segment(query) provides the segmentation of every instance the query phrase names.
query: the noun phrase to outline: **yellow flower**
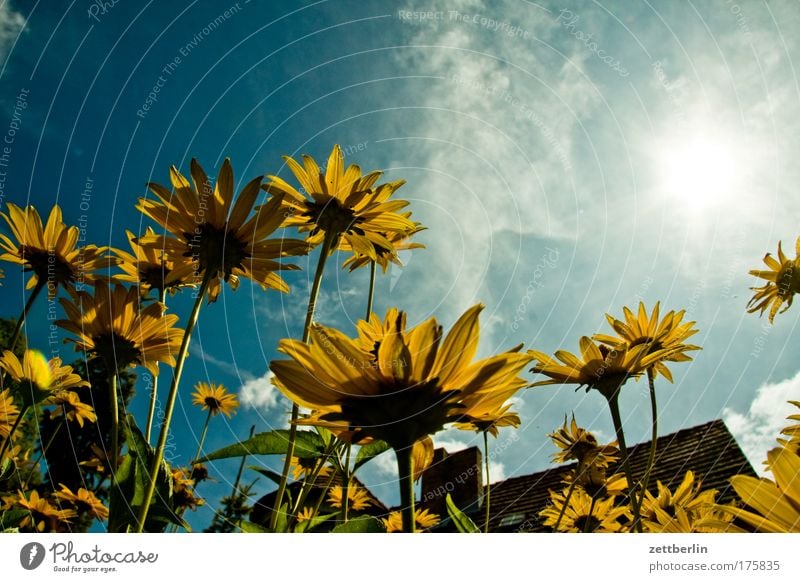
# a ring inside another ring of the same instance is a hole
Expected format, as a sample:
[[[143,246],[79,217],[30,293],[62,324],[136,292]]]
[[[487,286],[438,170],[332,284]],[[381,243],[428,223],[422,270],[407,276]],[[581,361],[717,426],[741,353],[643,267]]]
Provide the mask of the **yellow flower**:
[[[248,278],[264,287],[288,292],[288,286],[276,271],[298,269],[295,265],[281,263],[276,259],[308,253],[308,245],[302,241],[290,239],[267,240],[283,221],[282,197],[277,196],[251,215],[262,181],[261,175],[249,182],[242,190],[234,203],[234,177],[230,161],[225,159],[214,185],[194,158],[191,163],[192,184],[173,166],[169,172],[174,194],[165,187],[155,183],[148,184],[158,200],[140,199],[136,208],[177,237],[155,236],[140,240],[141,244],[164,250],[169,257],[186,257],[192,261],[198,278],[206,274],[211,277],[209,289],[209,301],[215,301],[220,293],[222,279],[236,289],[239,275]]]
[[[714,533],[739,532],[744,531],[731,523],[732,516],[724,513],[712,505],[704,505],[690,512],[678,507],[671,513],[655,506],[654,511],[647,517],[643,517],[642,522],[646,532],[653,533]]]
[[[83,488],[79,488],[77,494],[72,492],[68,487],[63,484],[59,484],[62,489],[53,495],[60,500],[72,505],[75,509],[78,515],[90,514],[94,519],[103,520],[107,519],[109,515],[109,511],[95,495],[94,493]]]
[[[314,245],[322,242],[327,233],[335,243],[331,250],[335,250],[340,243],[348,250],[372,260],[378,261],[378,248],[392,256],[397,255],[393,243],[386,237],[395,234],[408,236],[419,226],[397,212],[407,206],[409,202],[402,200],[389,200],[393,193],[404,184],[402,180],[375,186],[382,173],[376,170],[362,177],[360,167],[352,165],[345,169],[341,148],[336,144],[329,157],[324,175],[312,156],[303,156],[303,166],[287,155],[283,158],[301,186],[303,193],[279,177],[272,175],[268,176],[270,182],[263,187],[266,191],[283,199],[288,216],[284,222],[285,226],[298,226],[301,233],[310,231],[307,241]]]
[[[221,384],[198,382],[195,387],[195,391],[192,395],[192,400],[194,405],[201,406],[203,410],[209,410],[213,416],[222,413],[229,419],[239,404],[235,394],[228,393],[227,389]]]
[[[499,433],[498,428],[509,427],[517,428],[521,423],[519,415],[511,410],[512,404],[507,402],[518,390],[526,385],[525,380],[518,384],[512,382],[507,391],[491,393],[479,392],[468,395],[463,399],[462,404],[471,412],[464,415],[462,422],[455,423],[455,428],[478,432],[487,432],[497,437]]]
[[[748,476],[738,475],[731,478],[731,482],[738,495],[750,510],[727,506],[717,506],[719,510],[724,511],[745,522],[760,532],[773,533],[800,533],[800,458],[790,450],[780,447],[767,452],[767,463],[776,481],[759,479]]]
[[[791,260],[786,257],[781,248],[781,241],[778,245],[778,260],[772,257],[770,253],[766,254],[763,260],[770,270],[751,270],[749,274],[767,281],[762,287],[751,287],[756,292],[748,304],[748,312],[760,311],[761,316],[769,307],[769,321],[772,323],[782,304],[787,303],[781,312],[786,311],[792,304],[794,294],[800,292],[800,250],[800,236],[796,242],[796,258]]]
[[[51,414],[51,418],[56,418],[65,414],[68,421],[77,422],[81,428],[84,426],[84,422],[87,421],[91,423],[96,422],[97,417],[92,406],[81,401],[79,395],[73,391],[65,391],[53,398],[52,403],[58,406]]]
[[[351,483],[348,489],[348,493],[347,497],[349,501],[350,508],[355,511],[362,511],[372,504],[369,494],[361,488]],[[328,495],[328,503],[335,508],[342,508],[343,488],[337,485],[330,488]]]
[[[292,479],[297,480],[304,479],[313,473],[313,472],[319,463],[319,460],[315,458],[303,458],[292,456],[290,465],[291,469]],[[323,478],[329,476],[332,469],[329,465],[325,465],[319,468],[317,478]]]
[[[298,524],[313,519],[314,515],[315,515],[314,510],[310,507],[307,506],[297,513],[296,518]]]
[[[796,421],[794,423],[788,426],[781,431],[781,434],[790,438],[788,439],[777,439],[780,444],[796,454],[800,454],[800,414],[793,414],[788,417],[788,420]],[[800,409],[800,401],[789,401],[790,404]],[[0,421],[2,418],[0,415]]]
[[[169,256],[163,249],[142,244],[141,239],[137,237],[130,231],[126,232],[133,254],[118,250],[113,250],[119,259],[119,267],[123,272],[114,277],[117,281],[134,283],[139,286],[142,295],[147,295],[151,289],[155,289],[159,298],[164,290],[174,294],[180,287],[197,285],[194,280],[195,266],[188,258],[181,255]],[[156,235],[152,228],[147,227],[144,240],[152,240]]]
[[[18,491],[18,495],[15,501],[15,505],[30,512],[19,524],[20,529],[25,531],[46,532],[57,532],[61,526],[77,516],[76,512],[72,509],[60,510],[51,504],[46,498],[40,497],[37,491],[33,490],[27,498],[22,491]]]
[[[378,347],[376,361],[361,349],[360,341],[349,338],[337,330],[318,325],[312,326],[309,344],[293,340],[281,340],[278,349],[292,359],[272,361],[270,367],[275,375],[274,382],[283,393],[299,405],[319,411],[322,415],[302,420],[303,424],[323,425],[327,422],[347,422],[355,434],[356,442],[367,437],[385,441],[397,451],[409,447],[424,436],[434,434],[449,422],[457,422],[474,412],[464,404],[465,397],[477,392],[504,392],[521,382],[517,375],[530,360],[528,355],[512,351],[474,362],[479,338],[479,314],[484,306],[476,305],[463,314],[443,341],[441,328],[433,317],[410,330],[404,329],[405,314],[390,311],[392,333],[385,334]]]
[[[197,507],[205,504],[204,500],[195,494],[195,482],[190,476],[191,472],[183,468],[174,468],[171,470],[172,480],[173,504],[175,510],[184,508],[194,511]]]
[[[0,358],[0,365],[19,385],[21,399],[26,407],[30,406],[56,396],[67,389],[89,385],[79,375],[75,374],[70,366],[61,366],[61,358],[53,358],[48,362],[41,352],[34,350],[26,350],[21,362],[13,352],[5,350]]]
[[[660,372],[668,381],[673,382],[670,370],[666,367],[665,362],[683,362],[693,360],[685,352],[702,349],[698,346],[683,343],[690,337],[699,331],[693,327],[695,322],[682,322],[685,311],[676,312],[670,311],[660,321],[659,316],[660,304],[657,302],[649,318],[644,304],[640,302],[637,316],[627,307],[623,308],[625,321],[618,320],[607,313],[606,317],[612,327],[617,332],[618,337],[602,334],[596,334],[593,339],[614,349],[622,349],[626,346],[633,347],[644,343],[648,348],[647,353],[662,351],[663,357],[651,363],[655,378]]]
[[[581,465],[589,463],[606,468],[612,462],[617,460],[618,450],[614,443],[607,445],[600,445],[594,435],[586,429],[579,427],[573,415],[570,425],[568,426],[566,416],[561,428],[548,436],[555,445],[562,450],[553,454],[552,459],[555,463],[565,463],[575,459]]]
[[[581,359],[569,352],[561,350],[554,353],[558,361],[540,351],[532,350],[528,353],[538,362],[530,371],[548,376],[549,379],[533,383],[532,386],[555,384],[577,384],[592,389],[596,389],[608,398],[615,394],[628,378],[640,376],[647,367],[665,356],[665,350],[651,351],[647,345],[625,346],[617,349],[595,344],[589,337],[580,337]]]
[[[431,513],[428,509],[417,509],[415,511],[416,532],[420,532],[429,529],[437,525],[440,521],[439,515]],[[390,513],[387,518],[381,519],[386,529],[387,533],[399,533],[403,532],[402,521],[402,515],[400,511],[395,511]]]
[[[575,487],[567,503],[567,490],[560,492],[550,491],[551,504],[539,513],[545,518],[544,525],[553,528],[556,524],[566,502],[567,504],[560,522],[558,531],[563,532],[602,533],[618,532],[622,530],[621,520],[625,520],[630,517],[627,506],[615,507],[615,501],[613,497],[604,499],[593,498],[579,487]]]
[[[641,519],[656,523],[660,522],[665,523],[665,519],[658,517],[662,512],[670,518],[676,518],[679,510],[685,513],[686,518],[691,524],[703,514],[704,510],[713,506],[717,490],[711,490],[701,491],[702,483],[696,480],[692,471],[687,471],[681,483],[673,493],[659,481],[657,485],[658,495],[654,496],[647,490],[641,509]]]
[[[9,389],[0,390],[0,437],[4,438],[4,439],[8,437],[12,426],[15,424],[19,414],[19,408],[15,405],[14,400]]]
[[[398,256],[398,252],[426,248],[423,244],[411,241],[411,237],[425,229],[420,223],[414,222],[414,228],[406,232],[396,232],[382,233],[391,244],[393,249],[388,249],[382,246],[375,246],[376,258],[374,262],[379,265],[384,273],[388,270],[389,263],[393,263],[399,267],[403,266]],[[343,240],[339,246],[339,250],[343,252],[353,251],[353,254],[343,263],[342,268],[348,267],[351,272],[374,261],[369,256],[355,252],[348,240]],[[399,214],[410,221],[411,212]]]
[[[58,205],[54,205],[44,227],[37,211],[33,206],[21,207],[8,203],[8,214],[0,212],[0,214],[8,224],[16,242],[12,241],[8,236],[0,234],[0,250],[4,251],[0,259],[22,265],[33,274],[28,283],[27,288],[34,288],[39,281],[48,286],[48,295],[55,296],[58,285],[69,288],[76,284],[93,284],[96,279],[95,271],[107,268],[116,264],[116,260],[107,256],[108,247],[98,247],[91,245],[76,247],[80,232],[76,226],[68,227],[63,223],[61,210]]]
[[[138,291],[134,288],[127,289],[120,284],[110,288],[104,283],[98,282],[95,287],[93,296],[85,292],[77,292],[71,302],[63,298],[61,302],[68,319],[55,322],[78,337],[72,340],[76,345],[76,349],[93,353],[104,360],[108,369],[121,369],[136,365],[145,366],[154,376],[158,374],[158,361],[175,366],[173,354],[178,351],[183,335],[183,329],[174,327],[178,320],[177,314],[163,314],[164,306],[156,301],[142,308]]]

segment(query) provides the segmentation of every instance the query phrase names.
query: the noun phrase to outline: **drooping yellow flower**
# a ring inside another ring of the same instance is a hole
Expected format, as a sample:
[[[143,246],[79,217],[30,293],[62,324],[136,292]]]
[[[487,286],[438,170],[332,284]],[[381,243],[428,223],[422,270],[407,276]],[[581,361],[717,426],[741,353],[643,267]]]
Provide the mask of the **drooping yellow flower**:
[[[75,391],[64,391],[53,398],[52,403],[58,407],[51,413],[51,418],[56,418],[64,414],[69,422],[77,422],[82,429],[86,421],[93,423],[98,419],[92,406],[81,401],[80,397]]]
[[[195,387],[195,391],[192,395],[193,404],[202,407],[202,410],[208,410],[213,416],[221,413],[230,418],[232,414],[239,405],[236,395],[228,392],[226,388],[221,384],[198,382]]]
[[[355,511],[361,511],[367,508],[373,503],[368,493],[363,489],[351,483],[349,487],[347,496],[350,508]],[[328,494],[328,503],[335,508],[342,508],[343,488],[337,485],[330,488]]]
[[[195,266],[189,258],[182,255],[167,256],[166,251],[153,245],[145,245],[131,231],[125,231],[133,254],[117,249],[113,250],[119,259],[119,267],[123,272],[114,276],[117,281],[132,283],[138,285],[142,295],[147,295],[151,289],[155,289],[159,298],[165,290],[173,294],[181,287],[194,286],[198,283],[195,279]],[[153,240],[156,235],[151,227],[147,227],[144,240]]]
[[[528,353],[538,362],[530,371],[548,376],[548,380],[534,382],[532,386],[555,384],[575,384],[597,390],[607,398],[614,394],[628,379],[640,376],[649,366],[663,358],[669,352],[665,350],[651,351],[647,345],[623,346],[619,349],[598,345],[588,337],[580,337],[581,359],[569,352],[560,350],[555,353],[556,360],[540,351],[532,350]]]
[[[618,450],[614,443],[607,445],[600,445],[592,433],[578,425],[573,414],[570,425],[565,417],[562,427],[547,436],[560,450],[552,455],[552,460],[557,463],[564,463],[574,460],[581,464],[591,463],[605,468],[612,462],[618,459]]]
[[[0,365],[19,385],[19,395],[26,407],[38,403],[47,401],[69,389],[89,385],[79,375],[75,374],[70,366],[61,366],[61,358],[54,358],[48,361],[41,352],[34,350],[26,350],[21,362],[13,352],[5,350],[0,358]]]
[[[651,363],[655,378],[659,373],[672,383],[673,379],[670,370],[666,367],[665,362],[683,362],[693,360],[685,352],[702,349],[698,346],[685,343],[687,339],[698,332],[694,327],[695,322],[683,322],[685,311],[667,313],[663,319],[659,319],[660,305],[657,301],[649,317],[643,302],[640,302],[637,316],[627,307],[623,308],[625,322],[606,314],[607,320],[618,335],[617,337],[605,334],[596,334],[593,339],[614,349],[622,349],[626,346],[633,347],[643,344],[649,347],[646,353],[662,351],[663,357]]]
[[[66,524],[77,515],[73,509],[58,509],[46,498],[40,496],[37,490],[32,490],[27,498],[24,492],[20,491],[14,501],[15,506],[29,511],[28,515],[23,518],[19,524],[20,529],[24,531],[45,532],[57,532]]]
[[[51,297],[55,295],[59,285],[69,289],[76,284],[93,284],[96,279],[96,271],[108,268],[116,263],[115,259],[107,256],[108,247],[99,247],[92,245],[77,247],[80,232],[77,226],[67,227],[62,220],[62,213],[59,205],[54,205],[44,226],[36,209],[31,205],[24,208],[8,203],[8,214],[0,212],[0,214],[8,224],[16,242],[7,236],[0,233],[0,248],[3,252],[0,259],[22,265],[26,270],[33,272],[27,286],[30,290],[40,281],[47,284],[48,293]]]
[[[567,500],[567,490],[560,492],[550,491],[551,504],[540,512],[540,516],[546,518],[543,525],[553,528],[558,521],[566,502],[566,506],[557,531],[561,532],[600,533],[610,533],[622,531],[622,522],[630,518],[627,506],[616,507],[614,498],[594,499],[581,488],[577,486]]]
[[[411,237],[425,229],[420,223],[414,222],[414,228],[407,232],[393,232],[383,233],[385,237],[392,245],[392,249],[388,249],[382,246],[375,245],[376,258],[374,262],[381,267],[382,271],[386,272],[391,262],[401,268],[403,264],[398,256],[398,252],[426,248],[423,244],[411,241]],[[343,264],[343,268],[349,267],[350,272],[368,265],[374,261],[369,256],[355,252],[348,240],[343,240],[338,248],[341,252],[354,252]],[[411,212],[399,214],[410,221]]]
[[[196,495],[195,490],[195,481],[191,477],[191,470],[174,466],[171,471],[172,481],[173,505],[176,510],[183,509],[195,510],[200,506],[205,505],[205,500]]]
[[[696,481],[693,471],[687,471],[681,483],[673,493],[659,481],[657,485],[658,495],[654,497],[648,490],[645,494],[641,509],[642,519],[657,523],[665,519],[659,520],[659,515],[662,511],[671,518],[676,518],[678,509],[684,512],[686,518],[691,523],[703,515],[705,509],[713,507],[717,490],[711,490],[701,491],[702,485],[700,481]]]
[[[426,509],[422,509],[416,508],[415,513],[416,531],[421,532],[429,529],[437,525],[440,521],[440,516],[431,512]],[[399,533],[403,532],[402,521],[402,515],[400,511],[395,511],[390,513],[387,518],[381,519],[386,529],[387,533]]]
[[[228,282],[235,290],[240,276],[250,279],[263,287],[288,292],[288,286],[276,271],[298,269],[295,265],[278,262],[279,258],[307,254],[308,243],[292,239],[267,239],[284,221],[281,196],[275,197],[253,214],[253,208],[260,190],[262,176],[253,179],[243,188],[234,202],[234,178],[230,160],[224,160],[214,185],[194,158],[191,163],[192,184],[173,166],[169,173],[174,192],[153,182],[148,186],[159,200],[140,199],[137,208],[175,236],[161,236],[142,238],[141,244],[165,251],[169,257],[184,256],[193,262],[198,284],[206,273],[210,276],[209,301],[216,301],[221,289],[221,280]]]
[[[761,316],[769,307],[769,321],[772,323],[782,304],[786,304],[781,312],[785,311],[791,306],[794,294],[800,292],[800,236],[796,242],[796,258],[789,260],[781,249],[781,241],[778,245],[778,259],[773,258],[770,253],[766,254],[762,261],[769,267],[769,270],[752,270],[748,273],[768,282],[761,287],[753,287],[750,289],[756,292],[748,304],[748,312],[760,311]]]
[[[164,305],[155,301],[145,307],[140,304],[140,297],[136,288],[127,289],[119,284],[110,289],[105,283],[97,282],[93,296],[86,292],[77,292],[72,300],[61,299],[61,304],[68,318],[55,323],[75,335],[76,350],[82,350],[102,357],[109,369],[121,369],[136,365],[145,366],[154,376],[158,374],[158,361],[175,366],[174,354],[178,351],[184,330],[174,327],[179,317],[174,314],[164,314]]]
[[[322,415],[300,421],[305,424],[323,424],[327,422],[346,422],[354,432],[356,441],[368,437],[386,441],[395,451],[405,449],[424,436],[434,434],[449,422],[457,422],[474,412],[464,404],[466,397],[477,392],[504,392],[521,381],[517,375],[531,359],[527,354],[511,351],[473,362],[479,339],[479,314],[484,306],[476,305],[463,314],[443,341],[441,328],[433,317],[409,331],[404,328],[405,316],[400,312],[390,312],[392,332],[386,334],[379,343],[376,361],[361,348],[361,343],[334,329],[318,325],[312,326],[309,344],[293,340],[281,340],[278,349],[292,359],[272,361],[270,367],[275,375],[274,382],[283,393],[299,405],[320,411]]]
[[[12,426],[15,424],[19,414],[19,409],[15,404],[10,389],[0,390],[0,436],[4,439],[8,437]]]
[[[109,515],[109,511],[95,495],[94,493],[83,488],[79,488],[77,493],[73,493],[67,486],[59,483],[61,490],[54,494],[55,497],[65,503],[72,505],[78,515],[91,515],[94,519],[103,520],[107,519]]]
[[[738,495],[749,509],[738,508],[729,506],[718,506],[717,509],[727,512],[750,525],[757,531],[768,533],[800,533],[800,457],[786,448],[780,447],[767,452],[767,463],[773,474],[775,480],[759,479],[743,475],[738,475],[731,478],[731,483]]]
[[[287,155],[283,158],[301,186],[301,191],[275,175],[268,176],[269,182],[263,187],[267,192],[283,198],[287,216],[284,226],[297,226],[301,232],[310,232],[306,241],[315,245],[321,243],[326,235],[331,236],[334,243],[331,252],[340,244],[357,255],[362,255],[369,260],[378,260],[378,247],[390,255],[397,256],[393,243],[386,237],[395,234],[409,236],[418,226],[404,215],[397,213],[409,204],[405,200],[389,200],[393,193],[404,184],[403,180],[374,186],[382,173],[376,170],[362,177],[360,166],[351,165],[345,169],[343,152],[336,144],[331,153],[324,173],[311,156],[303,155],[303,166]]]
[[[777,439],[780,444],[796,454],[800,454],[800,413],[787,416],[788,420],[794,421],[794,423],[782,429],[781,434],[790,437],[787,439]],[[800,409],[800,401],[790,401],[788,402],[799,409]]]

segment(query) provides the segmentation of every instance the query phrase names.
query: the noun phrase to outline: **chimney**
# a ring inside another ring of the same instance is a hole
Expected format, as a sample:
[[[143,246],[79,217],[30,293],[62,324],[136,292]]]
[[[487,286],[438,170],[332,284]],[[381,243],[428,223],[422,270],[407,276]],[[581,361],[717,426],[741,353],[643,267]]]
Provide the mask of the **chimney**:
[[[482,496],[482,456],[479,448],[474,446],[449,455],[444,448],[435,449],[432,463],[423,474],[422,479],[420,503],[421,507],[439,515],[443,519],[447,519],[446,497],[449,492],[455,504],[462,512],[469,513],[478,510]]]

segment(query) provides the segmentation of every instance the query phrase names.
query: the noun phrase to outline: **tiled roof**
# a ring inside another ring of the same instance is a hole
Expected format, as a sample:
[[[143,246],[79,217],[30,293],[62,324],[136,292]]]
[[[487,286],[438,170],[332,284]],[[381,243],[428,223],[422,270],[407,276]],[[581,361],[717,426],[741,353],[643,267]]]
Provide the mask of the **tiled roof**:
[[[715,420],[661,437],[657,440],[656,459],[648,489],[655,494],[658,480],[674,491],[688,470],[694,471],[696,478],[702,480],[703,488],[718,490],[717,501],[724,503],[735,499],[735,493],[729,485],[729,478],[735,474],[757,475],[722,420]],[[509,478],[491,485],[491,503],[490,530],[495,532],[546,531],[538,514],[549,502],[549,491],[563,488],[561,481],[564,473],[575,468],[575,464],[559,466],[529,475]],[[649,457],[650,440],[630,447],[632,472],[635,479],[641,479]],[[254,508],[251,518],[255,523],[266,523],[273,505],[275,492],[261,498]],[[379,517],[385,516],[390,511],[367,490],[374,504],[364,513]],[[478,524],[483,522],[483,509],[475,504],[469,513]],[[453,526],[446,519],[436,531],[453,531]],[[292,496],[297,495],[301,483],[295,482],[290,485]],[[621,467],[612,464],[609,474],[622,471]],[[317,494],[312,492],[308,500],[316,499]],[[332,484],[341,484],[337,476]],[[467,454],[467,450],[453,455]]]
[[[734,499],[735,495],[728,482],[730,477],[737,474],[757,476],[722,420],[716,420],[658,438],[656,460],[648,488],[651,492],[656,492],[656,482],[660,481],[673,490],[682,480],[687,470],[691,470],[703,482],[703,489],[718,489],[717,500],[723,503]],[[530,475],[510,478],[491,485],[491,503],[490,530],[495,531],[544,531],[538,514],[549,503],[549,489],[562,489],[561,478],[565,472],[574,468],[575,464],[560,466]],[[632,472],[635,479],[641,478],[647,464],[650,448],[650,440],[630,448]],[[621,467],[612,466],[609,474],[622,471]]]

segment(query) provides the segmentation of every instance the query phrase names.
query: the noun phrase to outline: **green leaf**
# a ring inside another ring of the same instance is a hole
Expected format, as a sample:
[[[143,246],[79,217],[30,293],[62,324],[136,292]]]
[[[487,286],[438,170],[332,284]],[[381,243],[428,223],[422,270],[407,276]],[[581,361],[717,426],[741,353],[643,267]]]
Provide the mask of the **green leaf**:
[[[288,533],[289,531],[288,519],[289,505],[288,503],[284,503],[281,507],[278,514],[276,521],[275,530],[278,533]]]
[[[254,455],[288,454],[289,430],[276,430],[257,434],[247,440],[224,447],[202,458],[197,462],[203,462],[221,459]],[[294,451],[293,455],[302,458],[312,458],[320,455],[324,449],[323,438],[313,431],[297,431]]]
[[[138,514],[144,499],[149,482],[150,469],[156,452],[147,442],[138,428],[132,415],[128,414],[122,427],[125,431],[125,438],[128,445],[128,454],[123,457],[116,472],[116,485],[112,483],[109,493],[109,532],[125,532],[131,529],[135,529],[138,524]],[[162,462],[158,475],[155,491],[144,530],[148,532],[162,532],[171,523],[185,527],[189,525],[174,513],[172,506],[173,484],[171,472],[168,465]]]
[[[16,528],[23,519],[31,513],[26,510],[21,510],[10,510],[0,513],[0,530]]]
[[[243,520],[239,524],[240,529],[245,533],[270,533],[270,530],[258,524],[248,521]]]
[[[335,527],[332,531],[334,533],[385,533],[385,528],[379,520],[370,516],[359,516]]]
[[[359,450],[355,460],[353,472],[357,471],[360,467],[379,455],[385,452],[391,448],[385,441],[377,440],[369,444],[362,446]]]
[[[480,533],[480,530],[472,520],[460,510],[457,507],[453,501],[449,492],[446,497],[446,505],[449,516],[460,533]]]
[[[6,458],[0,465],[0,481],[4,481],[12,476],[16,470],[16,466],[10,459]]]

